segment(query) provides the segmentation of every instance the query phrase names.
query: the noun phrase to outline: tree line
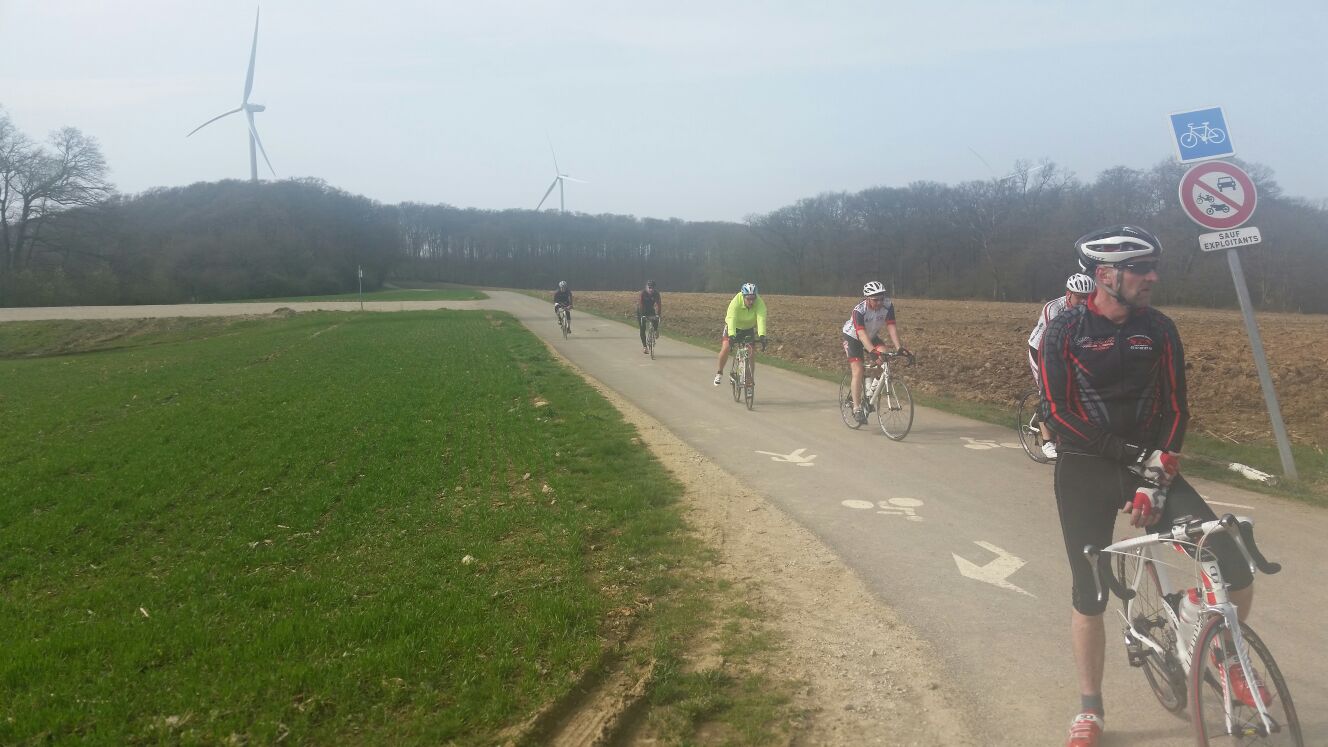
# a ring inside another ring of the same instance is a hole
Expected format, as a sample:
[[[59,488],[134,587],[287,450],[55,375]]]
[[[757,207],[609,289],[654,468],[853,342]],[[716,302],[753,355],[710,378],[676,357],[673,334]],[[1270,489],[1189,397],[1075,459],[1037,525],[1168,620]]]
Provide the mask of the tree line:
[[[1148,169],[1112,168],[1085,183],[1050,163],[1020,163],[1008,177],[950,185],[932,182],[817,195],[737,223],[523,210],[480,210],[414,203],[385,205],[308,178],[258,183],[223,181],[119,195],[107,180],[108,169],[95,140],[70,127],[57,131],[45,145],[20,134],[0,108],[0,305],[170,303],[352,292],[359,267],[369,290],[393,278],[514,287],[549,287],[564,279],[578,289],[631,289],[652,278],[666,291],[727,291],[750,279],[774,294],[854,294],[866,279],[881,279],[895,296],[1033,301],[1056,295],[1074,266],[1071,242],[1090,229],[1121,222],[1139,223],[1158,234],[1166,248],[1158,303],[1209,306],[1234,306],[1234,292],[1222,255],[1199,252],[1196,228],[1180,210],[1177,186],[1185,166],[1167,160]],[[1267,243],[1242,251],[1252,296],[1261,308],[1328,313],[1328,296],[1318,289],[1328,275],[1326,206],[1284,196],[1267,168],[1246,164],[1261,189],[1256,221]]]

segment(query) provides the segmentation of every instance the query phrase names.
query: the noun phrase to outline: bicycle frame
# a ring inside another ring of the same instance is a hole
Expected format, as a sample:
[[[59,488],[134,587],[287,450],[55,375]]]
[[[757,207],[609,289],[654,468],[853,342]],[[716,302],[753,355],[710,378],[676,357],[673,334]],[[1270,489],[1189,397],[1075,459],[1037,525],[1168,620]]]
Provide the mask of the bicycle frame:
[[[1199,614],[1186,640],[1178,640],[1180,662],[1187,676],[1191,673],[1195,658],[1204,654],[1194,650],[1207,619],[1216,615],[1223,617],[1242,671],[1252,671],[1247,647],[1244,642],[1236,607],[1230,600],[1216,557],[1205,547],[1209,537],[1218,532],[1226,532],[1232,537],[1253,572],[1267,568],[1266,561],[1257,565],[1237,528],[1241,523],[1253,527],[1252,519],[1227,514],[1220,519],[1201,523],[1202,533],[1196,542],[1188,539],[1188,524],[1178,524],[1161,533],[1151,533],[1117,542],[1101,550],[1105,554],[1134,554],[1151,562],[1164,600],[1189,588],[1176,585],[1170,577],[1170,571],[1181,572],[1195,579],[1194,588],[1201,589]],[[1139,562],[1133,579],[1121,579],[1128,594],[1122,594],[1120,589],[1113,588],[1126,602],[1126,612],[1117,611],[1124,618],[1127,639],[1147,647],[1164,658],[1166,650],[1148,634],[1134,628],[1132,603],[1145,571],[1145,563]],[[1225,719],[1228,733],[1233,727],[1230,673],[1224,669],[1221,685],[1225,698]],[[1273,731],[1273,722],[1261,698],[1255,698],[1254,702],[1265,730]],[[1184,560],[1185,566],[1161,560],[1155,549],[1169,544],[1173,553]],[[1174,629],[1179,632],[1186,630],[1177,612],[1169,602],[1162,605]],[[1093,565],[1100,599],[1104,594],[1099,573],[1102,563]],[[1084,551],[1092,563],[1099,552],[1089,546]],[[1186,549],[1193,549],[1193,557]]]

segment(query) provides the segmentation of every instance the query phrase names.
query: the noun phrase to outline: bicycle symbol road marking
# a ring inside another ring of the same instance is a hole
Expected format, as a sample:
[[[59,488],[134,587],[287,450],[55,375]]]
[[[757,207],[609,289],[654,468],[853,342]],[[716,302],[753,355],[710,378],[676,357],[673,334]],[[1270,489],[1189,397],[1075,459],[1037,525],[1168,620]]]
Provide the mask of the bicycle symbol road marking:
[[[904,517],[909,521],[920,522],[925,520],[915,510],[923,505],[923,501],[907,497],[896,497],[874,503],[870,501],[855,499],[842,500],[842,505],[848,508],[859,510],[867,510],[876,509],[877,515],[898,516]]]

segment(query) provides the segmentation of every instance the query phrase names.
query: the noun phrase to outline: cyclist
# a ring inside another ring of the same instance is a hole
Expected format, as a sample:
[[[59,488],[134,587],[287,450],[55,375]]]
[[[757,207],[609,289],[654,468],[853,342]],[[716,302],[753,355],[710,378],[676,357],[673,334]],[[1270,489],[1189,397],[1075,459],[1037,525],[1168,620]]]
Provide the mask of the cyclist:
[[[763,299],[759,297],[757,287],[754,283],[747,282],[743,284],[728,306],[721,338],[721,348],[718,359],[717,372],[712,383],[717,387],[723,380],[723,370],[729,354],[731,342],[749,341],[755,338],[765,351],[766,306]]]
[[[573,296],[566,281],[559,281],[557,290],[555,291],[553,299],[556,319],[559,308],[563,309],[567,320],[568,333],[571,334],[571,310],[573,306]]]
[[[878,356],[886,351],[879,334],[883,326],[887,330],[895,351],[907,353],[901,344],[897,329],[894,306],[887,297],[883,284],[878,281],[870,281],[864,285],[862,292],[864,299],[853,308],[849,318],[842,327],[842,345],[851,368],[852,382],[851,389],[854,405],[854,414],[859,423],[865,424],[869,418],[862,404],[864,368],[863,359],[865,353],[869,350]]]
[[[1149,305],[1163,246],[1150,232],[1133,226],[1117,226],[1084,235],[1074,245],[1081,267],[1095,279],[1096,289],[1088,301],[1060,314],[1048,325],[1039,350],[1043,415],[1060,442],[1055,474],[1055,496],[1073,579],[1071,632],[1082,706],[1070,729],[1068,747],[1095,747],[1103,728],[1104,707],[1101,695],[1105,642],[1102,614],[1107,602],[1098,600],[1091,567],[1082,552],[1086,544],[1109,545],[1117,509],[1130,514],[1130,525],[1140,528],[1188,514],[1207,521],[1216,515],[1179,473],[1179,458],[1188,418],[1183,348],[1173,321]],[[1223,534],[1210,541],[1241,618],[1247,617],[1253,597],[1252,575],[1230,538]],[[1252,694],[1243,674],[1228,660],[1234,695],[1252,705]]]
[[[1095,289],[1095,282],[1090,276],[1076,272],[1067,278],[1065,294],[1046,303],[1033,330],[1028,339],[1028,358],[1036,384],[1039,380],[1038,352],[1044,332],[1050,321],[1062,312],[1086,301]],[[1047,458],[1054,460],[1057,456],[1056,447],[1046,423],[1039,423],[1043,442],[1042,451]]]
[[[636,311],[639,326],[640,338],[643,348],[643,354],[649,354],[649,348],[646,342],[646,325],[648,320],[652,325],[657,336],[658,333],[659,316],[662,312],[662,306],[660,294],[655,288],[655,281],[647,280],[644,289],[639,293]]]

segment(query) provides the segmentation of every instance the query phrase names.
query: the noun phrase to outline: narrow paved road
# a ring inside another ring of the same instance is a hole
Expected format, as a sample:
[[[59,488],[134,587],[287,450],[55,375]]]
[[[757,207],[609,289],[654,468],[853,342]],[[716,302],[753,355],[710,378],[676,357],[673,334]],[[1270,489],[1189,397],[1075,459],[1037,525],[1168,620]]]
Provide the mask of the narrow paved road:
[[[910,436],[903,442],[889,441],[876,428],[851,431],[839,421],[834,385],[767,366],[760,368],[754,412],[734,403],[727,387],[712,387],[714,356],[712,352],[663,338],[654,361],[641,354],[635,328],[579,313],[572,338],[561,338],[549,304],[516,293],[492,292],[490,301],[378,303],[365,305],[376,310],[427,308],[494,308],[509,312],[579,366],[629,400],[814,532],[942,654],[937,668],[964,692],[993,744],[1058,744],[1078,703],[1069,644],[1069,578],[1052,495],[1052,468],[1034,463],[1022,454],[1013,431],[920,407]],[[1328,601],[1328,591],[1313,581],[1325,564],[1314,555],[1328,533],[1328,512],[1214,483],[1196,480],[1196,486],[1215,506],[1257,518],[1261,547],[1287,568],[1280,575],[1258,578],[1258,604],[1251,622],[1272,649],[1290,683],[1308,744],[1328,744],[1328,678],[1324,677],[1328,629],[1317,616]],[[1116,620],[1109,617],[1107,663],[1108,745],[1179,745],[1193,743],[1188,723],[1169,715],[1151,698],[1141,673],[1126,666]],[[269,312],[276,307],[358,309],[358,304],[288,304],[115,308],[115,317]],[[0,321],[12,318],[80,318],[79,309],[0,311]],[[1000,585],[962,575],[976,566],[988,569]]]

